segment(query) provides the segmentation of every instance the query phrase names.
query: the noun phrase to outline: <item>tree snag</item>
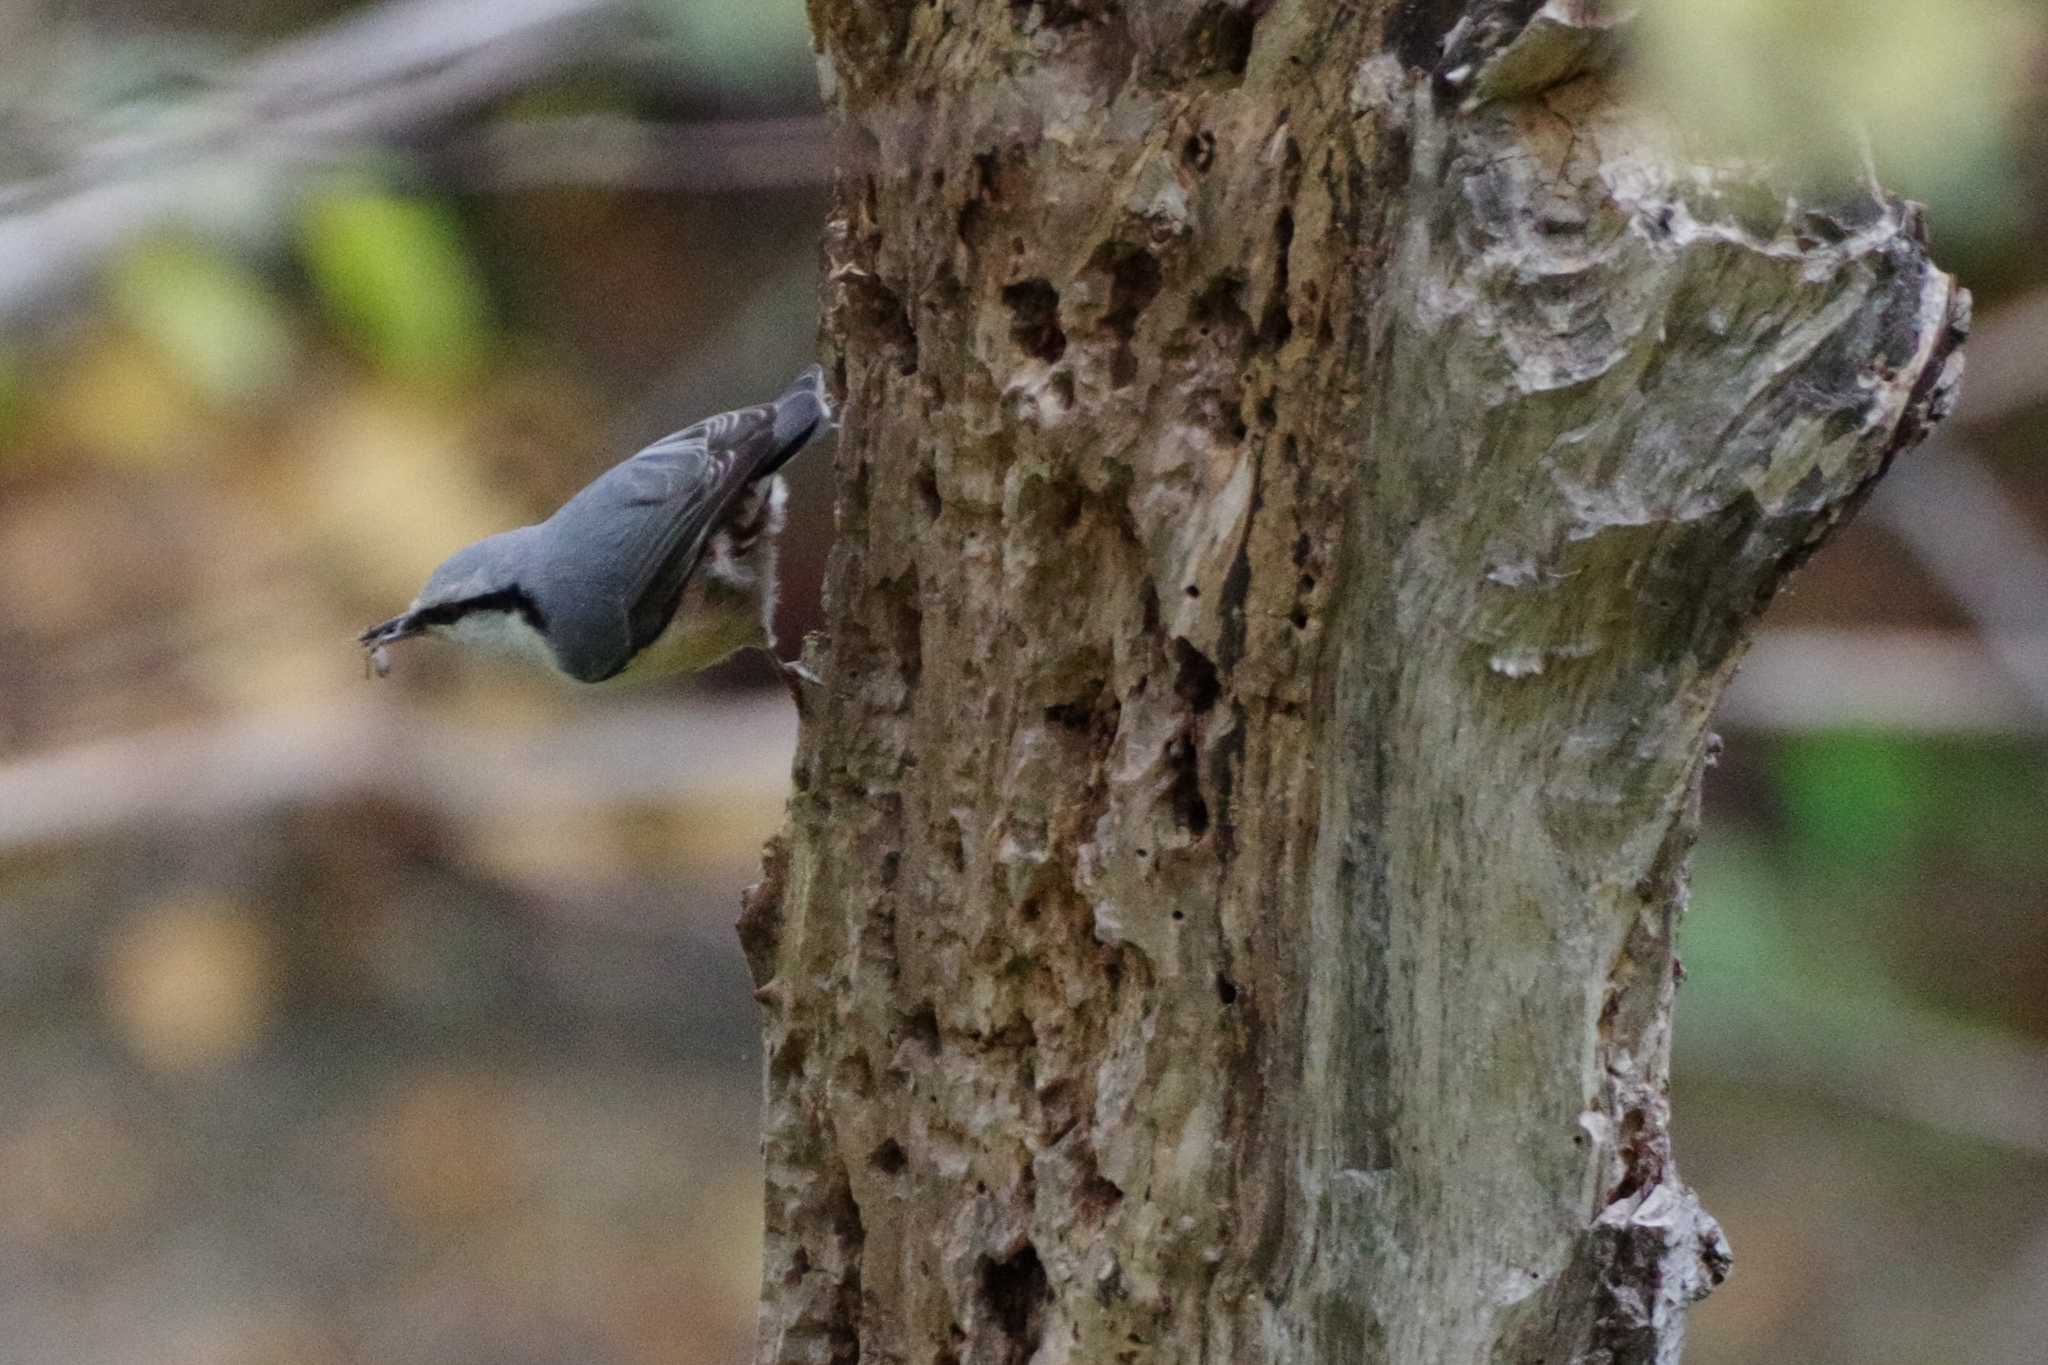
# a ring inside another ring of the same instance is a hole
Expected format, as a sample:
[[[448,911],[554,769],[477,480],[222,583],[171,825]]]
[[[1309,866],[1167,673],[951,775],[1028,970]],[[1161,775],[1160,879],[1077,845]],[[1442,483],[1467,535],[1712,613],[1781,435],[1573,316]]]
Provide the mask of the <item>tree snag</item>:
[[[760,1361],[993,1365],[1060,1362],[1673,1362],[1687,1306],[1726,1273],[1726,1244],[1672,1166],[1665,1095],[1675,951],[1711,711],[1771,593],[1953,399],[1967,297],[1929,261],[1916,211],[1864,184],[1799,194],[1744,166],[1696,164],[1665,117],[1625,100],[1608,65],[1627,35],[1621,8],[1580,0],[810,0],[841,145],[826,302],[845,405],[831,619],[789,816],[742,926],[766,1019],[767,1236]]]

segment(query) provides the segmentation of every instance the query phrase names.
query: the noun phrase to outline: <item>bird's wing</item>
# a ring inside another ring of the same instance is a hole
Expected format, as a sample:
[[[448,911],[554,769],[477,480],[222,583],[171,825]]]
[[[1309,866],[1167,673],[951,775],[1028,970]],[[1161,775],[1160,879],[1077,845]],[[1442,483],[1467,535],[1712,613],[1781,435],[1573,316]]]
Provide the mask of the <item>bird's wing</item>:
[[[650,445],[613,471],[628,507],[649,512],[637,543],[628,545],[623,581],[630,646],[635,653],[659,636],[671,620],[684,587],[702,557],[712,531],[724,519],[736,499],[780,453],[775,438],[774,405],[760,405],[720,414]]]
[[[797,453],[828,414],[820,374],[814,367],[775,401],[716,415],[651,444],[595,480],[549,519],[555,533],[546,571],[564,586],[547,594],[551,631],[576,662],[573,673],[589,682],[615,675],[666,629],[713,533],[748,486]]]
[[[605,477],[618,480],[630,513],[648,512],[646,528],[623,547],[625,604],[631,651],[636,653],[659,636],[671,621],[686,583],[703,556],[710,537],[748,487],[776,469],[800,450],[830,413],[824,395],[822,370],[814,365],[773,401],[719,414],[650,445]]]

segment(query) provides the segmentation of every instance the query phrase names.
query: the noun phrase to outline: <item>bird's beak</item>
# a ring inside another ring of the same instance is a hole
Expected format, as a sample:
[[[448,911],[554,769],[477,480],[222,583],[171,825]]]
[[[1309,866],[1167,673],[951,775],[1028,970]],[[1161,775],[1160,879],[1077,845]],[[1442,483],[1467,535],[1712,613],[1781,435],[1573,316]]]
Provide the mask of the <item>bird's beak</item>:
[[[424,629],[415,611],[408,612],[366,630],[359,635],[358,640],[366,649],[366,677],[373,674],[378,677],[386,676],[391,668],[386,645],[423,633]]]
[[[408,612],[369,628],[359,635],[358,642],[368,648],[374,648],[421,634],[425,628],[418,622],[416,613]]]

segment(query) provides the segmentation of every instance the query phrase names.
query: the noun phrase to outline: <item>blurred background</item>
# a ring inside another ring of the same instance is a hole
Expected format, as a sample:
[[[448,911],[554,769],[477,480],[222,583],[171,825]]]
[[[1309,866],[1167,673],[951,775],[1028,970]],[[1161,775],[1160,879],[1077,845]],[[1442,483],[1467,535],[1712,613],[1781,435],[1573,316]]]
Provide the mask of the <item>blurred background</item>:
[[[435,648],[398,650],[391,679],[367,684],[353,632],[399,608],[451,546],[543,514],[623,452],[695,416],[765,396],[812,355],[828,150],[800,0],[0,0],[0,1359],[25,1365],[736,1365],[749,1357],[758,1237],[755,1016],[731,921],[782,802],[794,716],[762,666],[745,660],[706,680],[596,698],[527,686]],[[1659,8],[1641,74],[1700,138],[1801,159],[1863,120],[1886,183],[1928,203],[1939,255],[1979,296],[1964,409],[1782,597],[1727,707],[1685,946],[1676,1100],[1679,1158],[1736,1245],[1735,1278],[1696,1314],[1691,1362],[2028,1362],[2048,1359],[2048,630],[2048,218],[2043,215],[2048,16],[2027,0],[1727,0]],[[827,449],[798,461],[783,638],[814,628],[831,492]]]

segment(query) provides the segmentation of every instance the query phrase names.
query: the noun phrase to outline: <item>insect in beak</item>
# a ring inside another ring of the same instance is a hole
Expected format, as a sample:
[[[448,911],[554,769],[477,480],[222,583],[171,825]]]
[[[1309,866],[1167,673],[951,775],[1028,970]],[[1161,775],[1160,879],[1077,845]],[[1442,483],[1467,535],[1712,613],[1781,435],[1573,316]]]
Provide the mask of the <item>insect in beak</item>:
[[[388,644],[423,633],[423,629],[414,614],[409,612],[367,629],[358,636],[358,642],[366,647],[366,678],[373,676],[380,678],[388,676],[391,666]]]

